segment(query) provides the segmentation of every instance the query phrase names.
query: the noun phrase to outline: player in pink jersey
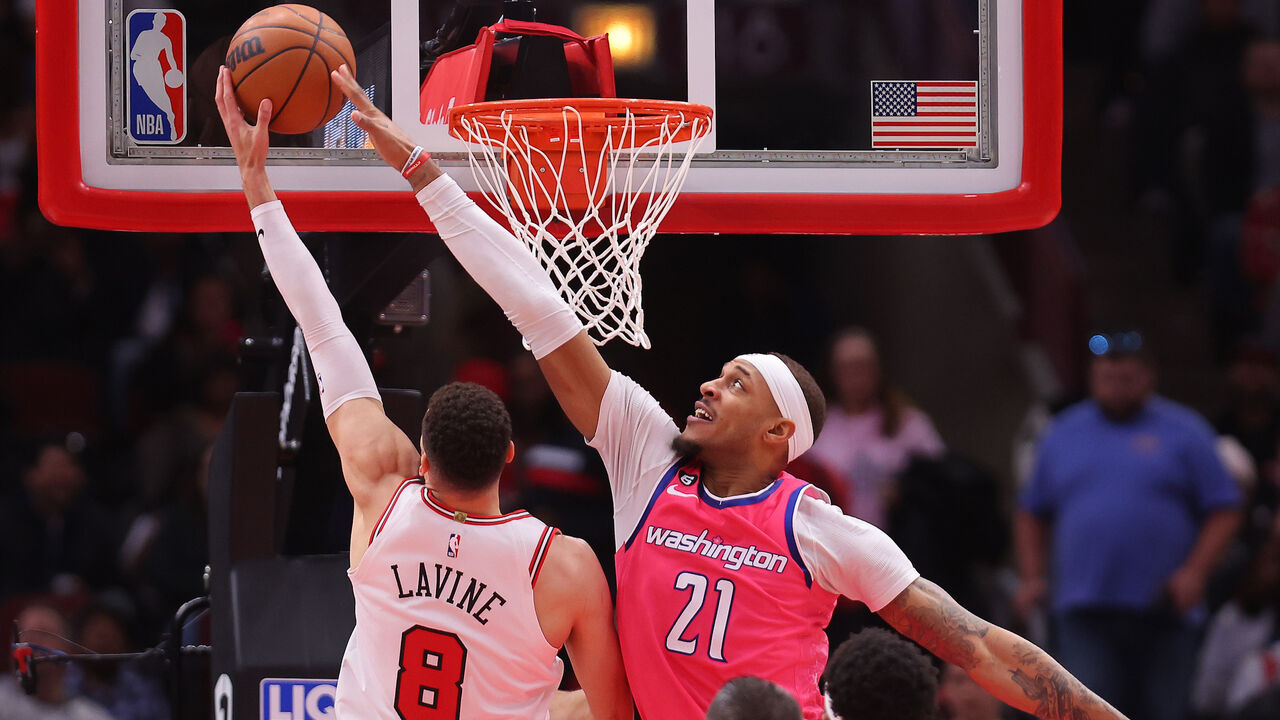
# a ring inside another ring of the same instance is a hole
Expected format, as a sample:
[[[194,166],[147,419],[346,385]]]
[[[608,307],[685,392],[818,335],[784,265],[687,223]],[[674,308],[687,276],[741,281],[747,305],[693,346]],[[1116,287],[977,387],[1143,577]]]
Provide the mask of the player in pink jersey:
[[[354,501],[349,574],[355,593],[357,622],[344,656],[335,705],[338,719],[455,720],[461,717],[500,720],[602,718],[631,720],[634,706],[624,677],[606,578],[591,549],[581,540],[561,536],[524,512],[500,514],[497,478],[514,453],[509,416],[496,395],[475,385],[453,384],[431,396],[418,448],[385,414],[372,374],[318,268],[279,204],[265,172],[271,102],[263,100],[254,126],[247,124],[234,100],[229,71],[221,67],[215,98],[239,165],[243,188],[271,276],[301,328],[319,381],[322,408]],[[557,694],[562,672],[556,652],[567,647],[583,691]]]
[[[356,108],[352,119],[368,133],[381,158],[406,175],[444,242],[469,274],[490,294],[525,338],[567,416],[604,458],[613,493],[618,575],[618,624],[628,676],[641,715],[647,720],[700,718],[723,683],[740,675],[758,675],[795,693],[808,720],[824,715],[816,681],[827,658],[823,629],[838,593],[863,602],[894,627],[945,660],[962,667],[984,688],[1009,704],[1047,718],[1123,718],[1036,646],[967,612],[938,586],[920,577],[898,547],[876,527],[844,515],[821,491],[783,472],[783,468],[811,446],[822,425],[826,405],[814,380],[798,363],[778,354],[741,356],[726,363],[718,377],[701,385],[700,396],[682,431],[643,388],[609,367],[535,258],[430,161],[405,168],[416,144],[371,104],[344,66],[332,75]]]

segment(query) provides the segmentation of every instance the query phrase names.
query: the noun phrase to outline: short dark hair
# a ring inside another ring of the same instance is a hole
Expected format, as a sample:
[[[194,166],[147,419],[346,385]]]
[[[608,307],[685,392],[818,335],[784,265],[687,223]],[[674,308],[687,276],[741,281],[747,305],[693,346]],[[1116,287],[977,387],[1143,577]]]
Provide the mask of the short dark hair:
[[[707,711],[706,720],[802,720],[803,715],[800,705],[790,693],[778,685],[758,677],[742,676],[730,680],[719,690]]]
[[[771,354],[783,361],[799,383],[808,408],[813,429],[813,436],[816,442],[825,422],[826,408],[826,400],[821,388],[810,372],[801,364],[785,354],[773,351]]]
[[[845,720],[934,720],[937,716],[938,672],[929,657],[915,645],[892,631],[880,628],[867,628],[853,635],[842,643],[831,656],[824,674],[825,689],[835,713]]]
[[[435,476],[458,489],[467,490],[480,490],[497,481],[505,463],[512,432],[509,413],[496,393],[477,384],[453,382],[440,388],[431,396],[422,423],[422,446]]]

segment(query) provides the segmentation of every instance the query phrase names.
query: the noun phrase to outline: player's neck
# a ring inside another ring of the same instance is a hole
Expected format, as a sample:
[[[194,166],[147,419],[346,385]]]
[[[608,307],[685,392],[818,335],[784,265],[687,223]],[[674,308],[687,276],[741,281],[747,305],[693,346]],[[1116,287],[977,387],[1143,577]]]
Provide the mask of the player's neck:
[[[438,481],[434,482],[428,477],[427,482],[435,498],[442,504],[451,509],[473,515],[502,515],[496,483],[489,489],[476,492],[466,492],[450,488],[444,483]]]
[[[707,462],[704,458],[702,465],[701,480],[707,491],[718,498],[725,498],[754,493],[766,487],[777,478],[778,472],[770,469],[748,464],[731,464],[721,465]]]

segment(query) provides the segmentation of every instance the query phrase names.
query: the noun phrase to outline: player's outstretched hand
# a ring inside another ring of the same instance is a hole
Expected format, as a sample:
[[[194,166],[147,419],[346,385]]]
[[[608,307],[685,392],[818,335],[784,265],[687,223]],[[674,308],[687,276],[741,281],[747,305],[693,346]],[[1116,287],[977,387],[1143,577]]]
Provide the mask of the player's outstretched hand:
[[[385,114],[376,107],[356,81],[347,65],[343,64],[336,70],[331,72],[331,78],[356,109],[351,115],[352,121],[369,135],[375,149],[383,160],[395,170],[400,171],[405,165],[416,144],[405,131],[392,122]]]
[[[268,127],[272,112],[270,99],[263,99],[258,108],[256,124],[250,125],[246,121],[234,93],[229,69],[222,65],[219,70],[219,74],[215,92],[215,101],[242,174],[265,169],[268,147]]]

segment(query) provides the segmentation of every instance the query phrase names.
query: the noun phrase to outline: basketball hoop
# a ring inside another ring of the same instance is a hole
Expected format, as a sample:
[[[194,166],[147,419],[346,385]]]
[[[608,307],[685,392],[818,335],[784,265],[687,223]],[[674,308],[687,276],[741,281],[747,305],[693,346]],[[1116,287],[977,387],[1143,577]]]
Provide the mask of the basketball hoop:
[[[482,102],[452,108],[449,115],[450,134],[467,142],[471,167],[487,199],[508,219],[512,233],[532,250],[568,302],[574,306],[598,346],[614,338],[648,349],[650,345],[642,323],[640,258],[683,187],[695,150],[711,129],[711,109],[703,105],[673,101],[600,98],[571,98]]]

